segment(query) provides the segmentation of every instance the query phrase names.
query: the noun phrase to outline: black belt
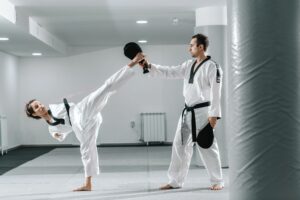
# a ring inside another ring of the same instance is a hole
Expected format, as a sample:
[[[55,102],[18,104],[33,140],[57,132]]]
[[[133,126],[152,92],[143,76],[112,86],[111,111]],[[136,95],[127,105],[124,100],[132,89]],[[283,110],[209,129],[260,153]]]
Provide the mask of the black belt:
[[[182,112],[182,121],[183,119],[184,113],[185,111],[190,112],[192,112],[191,118],[192,132],[192,141],[195,142],[196,142],[196,124],[195,113],[194,109],[210,106],[210,102],[202,102],[204,103],[200,103],[195,105],[191,107],[190,107],[185,104],[185,107]]]
[[[72,126],[71,119],[70,118],[69,111],[70,107],[66,98],[63,99],[63,100],[67,113],[70,125]]]

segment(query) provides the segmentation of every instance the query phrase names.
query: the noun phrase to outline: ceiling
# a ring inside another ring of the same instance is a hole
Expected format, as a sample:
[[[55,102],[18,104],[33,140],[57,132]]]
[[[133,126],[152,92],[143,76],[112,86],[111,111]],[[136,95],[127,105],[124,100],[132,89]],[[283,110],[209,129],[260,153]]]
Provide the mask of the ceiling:
[[[16,14],[16,23],[12,23],[0,14],[0,37],[9,37],[10,41],[0,42],[0,51],[6,52],[18,56],[30,56],[34,52],[42,52],[44,56],[65,56],[118,46],[122,46],[129,41],[137,41],[143,39],[147,40],[149,45],[168,44],[186,44],[193,33],[195,25],[195,11],[197,8],[210,6],[225,6],[226,0],[153,0],[55,0],[6,0],[15,6]],[[148,24],[135,24],[136,20],[142,20],[148,20]],[[178,19],[178,24],[174,25],[173,21],[174,17]]]

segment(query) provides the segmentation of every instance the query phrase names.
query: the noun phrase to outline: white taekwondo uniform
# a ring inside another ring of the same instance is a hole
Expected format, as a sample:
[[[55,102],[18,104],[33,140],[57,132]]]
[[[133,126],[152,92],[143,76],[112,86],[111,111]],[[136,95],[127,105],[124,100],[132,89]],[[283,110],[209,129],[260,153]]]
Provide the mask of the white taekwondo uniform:
[[[221,118],[221,109],[220,104],[222,80],[222,69],[208,56],[200,65],[199,69],[194,73],[194,77],[191,76],[191,70],[193,65],[196,61],[191,59],[178,66],[172,66],[172,67],[156,65],[151,63],[150,71],[149,75],[152,77],[160,77],[174,79],[184,79],[183,95],[185,99],[185,104],[190,107],[203,102],[210,102],[210,106],[195,109],[195,113],[197,133],[208,123],[208,117],[216,117]],[[183,119],[180,117],[174,139],[173,144],[171,161],[168,172],[169,184],[175,188],[184,186],[183,185],[188,172],[193,152],[193,148],[194,142],[192,141],[191,112],[185,112]],[[216,139],[215,138],[212,145],[209,149],[204,149],[196,145],[204,164],[210,177],[211,185],[218,184],[224,187],[220,161],[219,151]],[[191,77],[193,83],[189,83]]]
[[[60,124],[55,126],[49,125],[49,131],[52,136],[62,142],[70,132],[74,131],[75,134],[80,143],[80,148],[81,156],[84,167],[85,177],[94,176],[99,174],[99,165],[98,160],[97,145],[96,143],[99,129],[102,122],[102,118],[100,113],[103,108],[106,104],[110,96],[131,77],[133,76],[134,72],[130,67],[124,65],[124,67],[107,79],[103,85],[95,91],[76,104],[70,103],[70,107],[69,111],[70,121],[64,104],[53,104],[49,105],[50,110],[52,114],[55,118],[64,119],[65,124]],[[55,132],[62,135],[58,138],[54,137]]]

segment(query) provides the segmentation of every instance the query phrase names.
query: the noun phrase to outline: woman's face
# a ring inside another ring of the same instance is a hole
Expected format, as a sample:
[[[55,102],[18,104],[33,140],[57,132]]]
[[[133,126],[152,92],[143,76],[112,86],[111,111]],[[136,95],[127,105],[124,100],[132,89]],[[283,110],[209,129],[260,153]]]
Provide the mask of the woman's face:
[[[48,110],[47,109],[41,102],[37,101],[33,101],[30,105],[32,108],[34,112],[32,115],[34,116],[43,117],[43,116],[47,115]]]

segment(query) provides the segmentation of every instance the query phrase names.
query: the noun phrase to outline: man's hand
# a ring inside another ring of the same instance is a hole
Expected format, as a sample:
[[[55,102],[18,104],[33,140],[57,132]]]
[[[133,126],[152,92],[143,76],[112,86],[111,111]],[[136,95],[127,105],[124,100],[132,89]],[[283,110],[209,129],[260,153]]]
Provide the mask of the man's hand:
[[[208,119],[210,124],[212,128],[215,128],[217,121],[217,117],[209,117]]]
[[[141,68],[147,67],[150,68],[148,61],[144,58],[143,62],[138,64],[140,65]]]
[[[137,54],[131,61],[128,65],[130,67],[132,67],[137,64],[142,60],[145,58],[144,54],[142,54],[141,52]]]

